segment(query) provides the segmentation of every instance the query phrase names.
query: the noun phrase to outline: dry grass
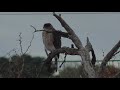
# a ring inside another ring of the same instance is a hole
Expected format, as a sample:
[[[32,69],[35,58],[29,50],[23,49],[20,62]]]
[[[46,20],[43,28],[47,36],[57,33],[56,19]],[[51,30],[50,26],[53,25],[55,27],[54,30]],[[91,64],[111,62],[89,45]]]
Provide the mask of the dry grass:
[[[82,66],[74,67],[69,67],[69,66],[65,68],[61,71],[60,70],[60,74],[59,77],[62,78],[85,78],[85,74],[83,73]],[[113,66],[107,66],[103,74],[105,76],[102,78],[111,78],[120,71],[120,69],[117,68]],[[95,70],[97,71],[99,66],[96,66]]]

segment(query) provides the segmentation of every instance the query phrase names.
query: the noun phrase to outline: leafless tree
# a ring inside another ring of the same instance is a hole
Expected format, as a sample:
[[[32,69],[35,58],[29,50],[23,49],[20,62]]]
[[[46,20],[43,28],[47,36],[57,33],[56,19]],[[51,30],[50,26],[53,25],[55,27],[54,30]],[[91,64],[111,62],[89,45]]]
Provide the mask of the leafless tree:
[[[67,32],[60,31],[62,30],[52,31],[46,31],[46,32],[50,33],[54,33],[61,36],[62,37],[70,39],[73,43],[71,46],[72,47],[62,47],[59,49],[54,50],[53,52],[49,53],[47,58],[45,60],[43,66],[46,65],[48,68],[49,69],[51,68],[51,64],[52,60],[56,55],[62,53],[60,54],[65,54],[64,60],[60,66],[60,68],[65,61],[67,55],[76,55],[80,56],[80,57],[82,60],[83,73],[84,73],[86,78],[100,78],[104,77],[103,74],[103,73],[105,70],[107,64],[110,60],[113,57],[119,53],[120,53],[120,51],[117,50],[120,48],[120,39],[118,42],[108,53],[108,54],[105,55],[107,56],[104,56],[103,60],[97,72],[95,69],[96,65],[95,66],[96,60],[96,56],[92,45],[88,37],[87,38],[86,43],[87,41],[86,46],[83,46],[83,45],[80,39],[76,34],[74,31],[66,22],[61,16],[61,15],[62,14],[58,15],[55,13],[53,13],[53,16],[59,21],[66,31]],[[32,42],[34,38],[34,33],[37,32],[41,31],[45,31],[46,30],[38,30],[33,26],[31,24],[31,26],[34,30],[32,38],[29,45],[25,51],[23,51],[22,40],[22,33],[19,34],[19,38],[18,42],[19,40],[20,50],[21,54],[19,55],[22,61],[21,66],[17,73],[17,78],[20,78],[24,69],[24,58],[23,56],[27,53],[31,46]],[[119,78],[120,76],[120,72],[118,73],[114,76],[112,77],[115,78]],[[10,56],[10,52],[13,51],[17,54],[16,50],[14,49],[12,50],[7,54]],[[90,53],[91,51],[92,59],[90,59],[90,58]],[[39,73],[36,73],[37,78],[39,75]],[[35,65],[36,70],[37,72],[37,69]],[[42,68],[41,69],[42,71]]]
[[[27,53],[31,46],[32,42],[34,38],[34,32],[31,34],[33,35],[31,40],[30,41],[30,42],[26,50],[23,52],[22,39],[22,35],[21,37],[22,33],[19,34],[19,41],[18,39],[19,43],[21,52],[21,54],[19,55],[22,61],[21,68],[18,72],[18,74],[17,78],[20,78],[24,68],[24,55]]]
[[[72,40],[72,41],[76,47],[76,48],[63,47],[54,51],[48,55],[47,59],[45,60],[45,64],[49,66],[47,67],[50,68],[50,64],[52,60],[55,56],[56,55],[59,53],[66,53],[68,55],[79,55],[81,57],[82,61],[83,68],[86,75],[86,78],[101,78],[103,77],[102,74],[103,73],[107,63],[111,58],[120,52],[120,51],[117,52],[118,48],[119,49],[120,45],[120,41],[116,44],[104,58],[100,66],[98,71],[95,71],[94,67],[95,67],[96,58],[94,50],[91,43],[90,42],[88,36],[87,39],[87,43],[85,47],[83,46],[81,41],[77,35],[76,35],[74,31],[65,21],[61,16],[62,15],[58,15],[55,13],[53,13],[53,15],[57,20],[58,18],[58,20],[65,29],[68,32],[56,31],[56,34],[62,35],[61,36],[69,39]],[[92,55],[92,61],[90,58],[90,51]],[[43,30],[35,30],[35,32],[40,31],[45,31]],[[48,32],[51,33],[55,33],[53,32]]]

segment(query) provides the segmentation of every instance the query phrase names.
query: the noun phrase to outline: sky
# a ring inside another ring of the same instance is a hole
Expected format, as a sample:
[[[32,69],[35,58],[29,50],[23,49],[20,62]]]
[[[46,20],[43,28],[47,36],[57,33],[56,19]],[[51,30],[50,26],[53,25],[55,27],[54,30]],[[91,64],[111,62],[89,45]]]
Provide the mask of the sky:
[[[103,12],[98,13],[96,12],[71,12],[58,12],[62,14],[62,18],[65,20],[78,36],[82,42],[84,47],[86,44],[86,37],[88,36],[92,44],[96,54],[97,59],[99,60],[103,59],[103,54],[102,52],[104,51],[105,56],[111,49],[120,39],[120,13],[114,13],[116,12],[111,13]],[[65,31],[65,30],[61,25],[57,19],[52,15],[52,12],[0,12],[0,56],[6,56],[8,52],[15,48],[18,53],[20,52],[20,48],[18,38],[19,40],[19,34],[21,31],[22,35],[22,40],[23,52],[26,50],[29,45],[30,41],[32,37],[32,34],[34,30],[30,25],[32,25],[37,29],[42,29],[44,24],[46,23],[50,23],[53,25],[55,29]],[[30,48],[27,53],[33,56],[39,56],[46,57],[45,51],[44,50],[44,46],[42,40],[42,32],[38,32],[33,35],[35,35]],[[64,38],[62,38],[62,46],[65,46],[70,47],[72,43],[72,41],[68,39]],[[78,60],[81,58],[78,56],[67,56],[67,59],[70,60]],[[62,61],[65,55],[61,55],[60,58]],[[120,54],[118,55],[117,55],[116,59],[120,59]],[[13,52],[9,53],[11,54],[11,55],[16,53]]]

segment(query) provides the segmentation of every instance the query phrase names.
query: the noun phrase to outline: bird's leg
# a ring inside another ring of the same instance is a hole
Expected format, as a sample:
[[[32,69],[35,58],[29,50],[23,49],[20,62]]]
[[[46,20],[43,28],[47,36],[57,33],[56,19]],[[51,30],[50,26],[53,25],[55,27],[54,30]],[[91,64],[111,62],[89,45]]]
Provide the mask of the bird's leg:
[[[64,61],[62,63],[59,67],[60,69],[62,66],[66,61],[67,53],[65,53]]]
[[[49,55],[46,49],[45,50],[47,57]]]
[[[58,57],[56,55],[55,57],[55,61],[56,71],[57,72],[58,67],[58,63],[57,60],[58,62]]]

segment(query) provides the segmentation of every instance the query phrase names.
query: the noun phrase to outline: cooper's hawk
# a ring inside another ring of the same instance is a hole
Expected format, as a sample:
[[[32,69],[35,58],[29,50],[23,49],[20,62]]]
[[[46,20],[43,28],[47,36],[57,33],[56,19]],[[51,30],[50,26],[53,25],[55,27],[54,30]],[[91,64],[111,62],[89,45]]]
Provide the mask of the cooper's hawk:
[[[54,33],[45,32],[48,31],[56,31],[53,26],[49,23],[45,23],[47,24],[44,24],[43,29],[46,31],[43,31],[42,35],[43,39],[43,43],[45,47],[45,50],[47,50],[51,52],[57,49],[61,48],[61,36],[56,34],[57,33],[52,32]],[[59,58],[59,54],[55,56],[55,63],[57,66],[57,61]]]

